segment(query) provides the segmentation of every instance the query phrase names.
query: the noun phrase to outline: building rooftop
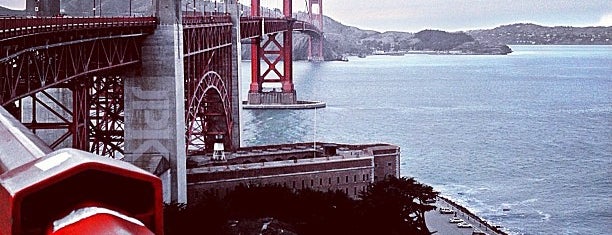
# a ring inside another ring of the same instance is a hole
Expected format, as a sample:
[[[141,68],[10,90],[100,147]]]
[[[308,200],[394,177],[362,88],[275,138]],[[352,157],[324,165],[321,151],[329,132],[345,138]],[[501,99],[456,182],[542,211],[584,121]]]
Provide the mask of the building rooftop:
[[[226,161],[218,161],[212,160],[212,154],[207,155],[193,156],[189,159],[190,163],[187,172],[192,174],[254,169],[311,164],[318,164],[326,162],[336,162],[369,157],[374,156],[373,151],[395,147],[394,145],[384,144],[350,145],[343,144],[325,143],[298,143],[294,144],[272,145],[242,148],[234,153],[226,153]]]

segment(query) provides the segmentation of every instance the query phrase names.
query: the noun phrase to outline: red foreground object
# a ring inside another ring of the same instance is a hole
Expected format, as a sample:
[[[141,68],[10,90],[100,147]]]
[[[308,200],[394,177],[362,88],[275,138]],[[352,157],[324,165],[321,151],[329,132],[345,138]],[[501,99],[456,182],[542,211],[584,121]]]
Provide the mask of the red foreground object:
[[[54,235],[63,235],[86,234],[133,235],[152,235],[154,234],[146,227],[131,222],[117,216],[103,213],[105,214],[98,214],[82,219],[77,222],[64,227],[54,232],[47,233]]]
[[[65,217],[77,209],[88,207],[98,207],[119,212],[144,224],[143,228],[134,227],[130,222],[120,222],[105,215],[95,216],[73,225],[75,229],[102,229],[109,232],[97,233],[90,233],[85,231],[65,234],[153,234],[139,232],[146,229],[156,234],[163,234],[163,204],[161,184],[161,180],[155,176],[131,164],[117,160],[98,156],[78,150],[70,149],[63,149],[51,153],[0,174],[0,234],[44,234],[58,220]],[[10,156],[4,155],[0,157],[3,161],[9,158],[21,158],[20,153],[15,153]],[[123,230],[136,233],[114,233]],[[70,226],[67,231],[75,231]]]

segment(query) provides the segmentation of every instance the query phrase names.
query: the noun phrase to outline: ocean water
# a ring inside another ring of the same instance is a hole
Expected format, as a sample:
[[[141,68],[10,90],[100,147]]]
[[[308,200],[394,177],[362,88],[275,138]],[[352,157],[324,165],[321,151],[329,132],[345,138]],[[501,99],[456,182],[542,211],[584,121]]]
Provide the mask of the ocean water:
[[[294,63],[294,80],[299,100],[322,100],[328,103],[326,108],[314,110],[244,110],[242,114],[243,145],[255,145],[309,141],[356,143],[386,142],[401,146],[401,175],[415,178],[468,208],[483,218],[504,226],[506,231],[515,234],[612,234],[612,46],[510,46],[515,52],[506,56],[467,56],[427,55],[349,57],[350,62]],[[249,62],[242,63],[244,97],[250,80]]]

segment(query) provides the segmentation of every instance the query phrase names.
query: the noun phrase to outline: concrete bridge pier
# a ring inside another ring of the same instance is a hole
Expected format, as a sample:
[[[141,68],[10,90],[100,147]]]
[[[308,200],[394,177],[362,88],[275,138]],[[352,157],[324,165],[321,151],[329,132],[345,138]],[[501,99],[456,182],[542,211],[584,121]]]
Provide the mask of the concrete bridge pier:
[[[169,164],[169,170],[161,175],[164,189],[164,202],[187,203],[186,186],[185,108],[184,95],[183,29],[180,0],[155,0],[153,7],[159,20],[159,25],[153,35],[149,36],[144,40],[142,48],[142,65],[134,77],[126,78],[124,87],[125,111],[125,160],[143,168],[153,171],[166,168],[163,164]]]
[[[242,128],[241,118],[242,102],[242,94],[241,90],[242,85],[241,72],[241,41],[240,34],[241,30],[240,26],[241,6],[236,0],[229,0],[228,12],[230,13],[233,25],[232,30],[232,72],[231,95],[232,93],[231,102],[231,108],[232,106],[231,117],[233,118],[232,135],[231,140],[233,148],[236,149],[240,148],[241,144]]]

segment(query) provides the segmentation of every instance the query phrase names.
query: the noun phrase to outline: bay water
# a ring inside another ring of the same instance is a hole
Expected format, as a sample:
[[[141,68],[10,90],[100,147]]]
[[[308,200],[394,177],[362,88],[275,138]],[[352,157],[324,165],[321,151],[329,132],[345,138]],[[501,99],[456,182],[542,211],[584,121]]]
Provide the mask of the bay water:
[[[501,225],[511,234],[612,234],[612,46],[510,46],[516,52],[503,56],[471,55],[424,55],[349,57],[349,62],[294,62],[294,82],[299,100],[321,100],[327,102],[327,108],[312,110],[243,110],[241,117],[243,146],[314,141],[346,143],[389,143],[401,146],[401,175],[423,182],[485,219]],[[242,86],[245,99],[250,79],[250,63],[242,62]]]

